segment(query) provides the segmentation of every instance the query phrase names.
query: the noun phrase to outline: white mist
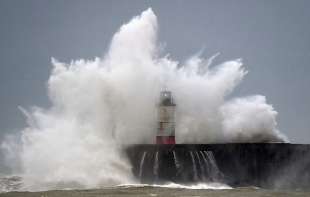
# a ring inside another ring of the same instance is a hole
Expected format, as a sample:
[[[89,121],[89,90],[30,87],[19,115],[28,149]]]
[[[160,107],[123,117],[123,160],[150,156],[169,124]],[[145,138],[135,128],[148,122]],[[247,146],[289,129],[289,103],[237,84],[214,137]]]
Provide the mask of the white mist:
[[[32,189],[75,188],[86,188],[129,183],[133,182],[131,167],[122,151],[128,144],[137,143],[154,143],[156,131],[156,105],[161,89],[166,88],[172,91],[177,106],[176,129],[176,137],[177,143],[251,142],[260,141],[282,142],[287,139],[276,129],[276,113],[270,104],[266,103],[265,97],[257,95],[244,98],[237,98],[229,101],[225,99],[243,79],[247,72],[239,59],[225,62],[219,65],[210,67],[213,58],[205,59],[195,55],[183,64],[166,57],[160,57],[158,52],[157,33],[158,28],[157,19],[152,10],[148,9],[125,25],[113,36],[109,49],[104,57],[91,60],[76,60],[68,64],[52,59],[53,68],[48,83],[48,92],[52,105],[49,109],[35,107],[29,112],[25,112],[30,123],[21,133],[22,141],[17,155],[21,163],[25,188]]]

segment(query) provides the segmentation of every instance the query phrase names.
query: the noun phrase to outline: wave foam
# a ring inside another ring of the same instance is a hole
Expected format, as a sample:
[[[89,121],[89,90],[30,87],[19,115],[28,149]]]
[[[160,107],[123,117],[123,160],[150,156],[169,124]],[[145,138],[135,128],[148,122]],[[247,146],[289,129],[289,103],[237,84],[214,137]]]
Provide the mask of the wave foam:
[[[241,98],[230,102],[227,97],[242,80],[247,73],[240,59],[228,61],[215,66],[211,64],[215,56],[208,59],[195,55],[185,62],[181,63],[171,59],[168,55],[161,56],[158,48],[157,37],[158,24],[157,19],[151,8],[121,27],[113,37],[109,49],[104,57],[91,60],[77,60],[70,63],[62,63],[52,58],[53,68],[48,83],[48,93],[52,106],[46,109],[35,107],[28,111],[21,108],[28,120],[28,127],[20,131],[21,141],[12,146],[6,141],[4,148],[18,151],[8,151],[8,158],[19,158],[8,163],[15,163],[19,161],[22,169],[22,176],[26,187],[31,189],[56,188],[60,185],[87,188],[121,184],[133,182],[130,165],[122,151],[126,145],[134,143],[153,143],[155,138],[156,124],[156,104],[161,90],[165,87],[172,91],[177,105],[176,126],[176,137],[177,143],[207,143],[249,141],[251,142],[259,140],[277,142],[286,140],[276,128],[276,111],[263,99],[245,99]],[[212,188],[212,186],[200,184],[195,186],[183,186],[189,188]],[[170,183],[169,187],[184,187]]]

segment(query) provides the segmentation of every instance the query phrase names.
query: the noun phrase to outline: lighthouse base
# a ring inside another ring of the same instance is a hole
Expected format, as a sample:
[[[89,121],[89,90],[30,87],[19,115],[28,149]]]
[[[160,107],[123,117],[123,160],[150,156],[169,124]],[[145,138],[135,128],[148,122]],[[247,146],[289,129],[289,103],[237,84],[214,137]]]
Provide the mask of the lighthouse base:
[[[175,144],[175,136],[157,136],[156,139],[156,144]]]

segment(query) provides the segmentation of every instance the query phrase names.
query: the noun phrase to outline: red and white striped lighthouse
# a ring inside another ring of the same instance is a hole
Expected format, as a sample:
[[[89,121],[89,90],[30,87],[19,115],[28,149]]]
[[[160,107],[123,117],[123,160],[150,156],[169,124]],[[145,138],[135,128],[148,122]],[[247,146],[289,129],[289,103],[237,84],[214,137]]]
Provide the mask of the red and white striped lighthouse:
[[[159,144],[175,144],[175,111],[176,105],[173,100],[172,95],[170,91],[162,91],[160,94],[160,100],[158,108],[158,127],[156,139],[156,143]]]

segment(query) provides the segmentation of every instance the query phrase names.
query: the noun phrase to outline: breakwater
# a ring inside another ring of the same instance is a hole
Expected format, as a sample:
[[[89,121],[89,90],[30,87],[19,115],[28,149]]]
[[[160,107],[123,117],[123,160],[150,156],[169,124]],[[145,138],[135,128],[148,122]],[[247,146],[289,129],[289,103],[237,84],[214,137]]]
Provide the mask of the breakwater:
[[[230,143],[228,144],[192,144],[158,145],[146,144],[132,145],[126,149],[126,153],[132,165],[132,170],[137,179],[144,183],[157,183],[172,182],[190,184],[200,182],[222,182],[234,186],[254,186],[266,188],[288,187],[293,188],[306,188],[310,186],[310,145],[279,143]]]

